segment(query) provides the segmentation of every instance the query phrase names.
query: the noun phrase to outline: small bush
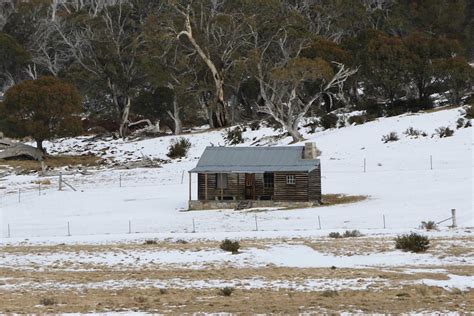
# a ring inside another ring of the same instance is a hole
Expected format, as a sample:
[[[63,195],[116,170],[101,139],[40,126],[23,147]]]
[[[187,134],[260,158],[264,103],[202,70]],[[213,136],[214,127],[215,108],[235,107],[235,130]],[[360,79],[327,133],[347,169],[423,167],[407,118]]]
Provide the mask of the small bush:
[[[320,122],[321,126],[325,129],[336,128],[337,126],[338,120],[338,116],[334,114],[331,113],[323,115],[320,119]]]
[[[172,159],[182,158],[186,156],[191,146],[191,144],[189,140],[183,137],[180,137],[182,138],[172,140],[170,145],[168,149],[169,150],[167,156]]]
[[[469,119],[467,119],[460,117],[457,121],[457,129],[471,127],[472,125]]]
[[[223,137],[226,144],[229,145],[235,145],[240,144],[244,142],[242,135],[243,130],[239,127],[237,127],[233,129],[227,129],[224,133]]]
[[[219,290],[219,295],[224,296],[231,296],[232,292],[233,293],[235,289],[231,287],[225,287],[220,289]]]
[[[168,293],[168,290],[165,288],[160,288],[159,291],[161,295],[164,295]]]
[[[44,297],[46,298],[41,298],[40,300],[40,304],[45,306],[49,306],[56,305],[57,303],[57,302],[54,298],[48,297]]]
[[[325,297],[333,297],[338,296],[338,292],[335,290],[326,290],[322,292],[321,295]]]
[[[328,236],[328,237],[333,238],[342,238],[343,236],[338,232],[330,232]]]
[[[350,237],[359,237],[364,236],[359,232],[361,231],[355,230],[351,230],[353,231],[346,230],[343,235],[343,237],[347,238]]]
[[[440,127],[436,129],[435,134],[439,136],[441,138],[449,137],[453,136],[454,132],[454,130],[452,130],[448,127]]]
[[[382,139],[383,142],[385,143],[397,141],[399,140],[398,134],[396,132],[392,132],[388,134],[383,136]]]
[[[413,137],[417,138],[417,137],[421,136],[426,137],[427,135],[426,133],[420,130],[414,129],[413,127],[409,127],[404,133],[406,136]]]
[[[428,222],[422,221],[420,226],[422,229],[429,230],[435,230],[437,229],[437,225],[436,222],[432,221],[426,221]]]
[[[221,242],[220,247],[222,250],[230,252],[233,254],[237,254],[240,247],[240,245],[238,241],[232,241],[228,239],[225,239],[225,240]]]
[[[147,298],[142,296],[137,296],[139,297],[134,297],[134,299],[137,303],[142,304],[146,303],[148,300]]]
[[[252,131],[259,130],[260,128],[260,122],[258,121],[252,121],[249,125],[249,127]]]
[[[396,237],[395,241],[396,243],[395,247],[402,250],[407,251],[416,252],[414,253],[425,252],[429,247],[429,241],[428,237],[415,233],[410,233],[412,234],[407,234]]]
[[[463,128],[465,123],[465,119],[461,117],[461,118],[458,119],[456,123],[456,128],[458,129]]]
[[[145,240],[144,244],[147,245],[156,245],[157,243],[157,241],[156,240],[148,239],[150,240]]]
[[[470,105],[466,107],[465,112],[466,110],[465,115],[466,119],[474,119],[474,105]]]
[[[364,115],[354,115],[356,116],[351,116],[348,120],[349,125],[356,124],[354,125],[359,125],[363,124],[367,121],[367,117]]]

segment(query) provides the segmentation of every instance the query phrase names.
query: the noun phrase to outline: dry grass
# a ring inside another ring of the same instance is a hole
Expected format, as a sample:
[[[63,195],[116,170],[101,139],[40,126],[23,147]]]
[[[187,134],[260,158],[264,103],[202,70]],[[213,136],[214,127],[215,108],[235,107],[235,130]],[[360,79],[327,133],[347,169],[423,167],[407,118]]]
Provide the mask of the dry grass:
[[[59,156],[51,156],[44,160],[46,166],[52,168],[57,168],[67,166],[85,166],[89,167],[101,165],[103,161],[102,159],[92,155],[73,156],[65,155]],[[8,160],[0,159],[0,167],[7,167],[24,170],[25,171],[41,171],[41,165],[38,161],[28,160]]]
[[[196,290],[176,289],[168,289],[165,294],[157,288],[143,289],[130,288],[118,290],[105,290],[93,289],[79,292],[68,290],[34,293],[25,291],[14,295],[0,292],[0,301],[1,311],[7,313],[59,313],[74,312],[78,313],[116,311],[140,311],[172,314],[197,313],[205,311],[209,313],[227,312],[234,313],[266,313],[297,314],[303,312],[324,312],[328,313],[341,311],[371,313],[398,313],[447,311],[468,312],[472,311],[474,307],[474,289],[467,292],[453,291],[447,291],[440,288],[424,286],[406,286],[399,289],[393,289],[381,291],[365,290],[358,291],[350,290],[337,291],[336,295],[328,295],[324,292],[300,292],[289,290],[237,290],[229,297],[217,295],[214,289],[200,289]],[[53,297],[57,305],[47,306],[39,305],[38,293],[45,297]]]
[[[335,194],[326,194],[322,196],[322,205],[324,206],[328,206],[342,204],[354,203],[362,201],[368,198],[368,196],[360,195],[355,195]]]
[[[256,268],[233,268],[211,265],[199,270],[182,267],[177,268],[151,263],[144,265],[122,266],[104,266],[89,264],[78,265],[74,262],[58,260],[53,266],[35,267],[27,264],[0,268],[0,275],[8,277],[0,281],[0,313],[59,313],[72,312],[77,313],[115,311],[139,311],[175,314],[207,312],[299,314],[303,312],[336,313],[340,311],[372,313],[397,313],[450,311],[463,313],[474,310],[474,291],[447,290],[413,283],[425,279],[447,280],[449,274],[469,276],[474,274],[474,266],[470,265],[385,267],[381,268],[294,268],[269,266]],[[105,252],[124,253],[139,257],[139,251],[181,250],[186,251],[197,251],[205,249],[218,249],[219,241],[190,241],[184,243],[173,240],[157,240],[156,244],[144,245],[142,241],[131,244],[91,245],[56,245],[44,246],[20,245],[0,247],[3,256],[37,254],[48,256],[58,253],[69,253],[76,257],[91,256]],[[266,247],[276,244],[304,244],[324,253],[355,254],[373,254],[393,249],[393,238],[385,238],[377,236],[338,240],[319,238],[311,240],[300,238],[276,239],[245,239],[240,241],[243,249],[251,247]],[[220,296],[216,288],[207,289],[159,288],[151,286],[139,288],[134,282],[159,280],[166,283],[177,279],[185,281],[212,280],[239,280],[231,297]],[[270,281],[277,280],[296,286],[304,284],[305,280],[316,279],[327,285],[320,291],[298,291],[290,289],[267,288],[255,290],[245,290],[244,286],[254,278]],[[433,240],[433,254],[448,252],[450,245],[463,245],[463,249],[469,248],[473,241],[472,237],[449,238],[445,237]],[[334,290],[330,285],[339,280],[356,280],[364,290]],[[113,281],[118,287],[91,288],[90,283]],[[40,304],[41,298],[51,298],[56,304]],[[71,285],[70,289],[61,289],[60,284]],[[5,290],[10,286],[21,285],[18,289]],[[465,255],[461,250],[451,254]],[[38,289],[36,284],[45,288]]]

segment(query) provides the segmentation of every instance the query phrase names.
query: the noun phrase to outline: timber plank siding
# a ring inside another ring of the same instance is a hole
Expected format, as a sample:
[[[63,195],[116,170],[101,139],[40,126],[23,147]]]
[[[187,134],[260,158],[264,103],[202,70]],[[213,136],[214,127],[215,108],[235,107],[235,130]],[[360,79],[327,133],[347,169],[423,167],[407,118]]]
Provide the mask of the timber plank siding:
[[[196,167],[189,172],[198,174],[198,200],[203,201],[233,201],[232,203],[243,200],[271,200],[275,203],[293,202],[297,205],[303,203],[313,205],[321,201],[321,163],[316,157],[316,146],[312,143],[305,143],[305,146],[269,147],[207,147]],[[221,174],[223,178],[223,189],[219,187]]]

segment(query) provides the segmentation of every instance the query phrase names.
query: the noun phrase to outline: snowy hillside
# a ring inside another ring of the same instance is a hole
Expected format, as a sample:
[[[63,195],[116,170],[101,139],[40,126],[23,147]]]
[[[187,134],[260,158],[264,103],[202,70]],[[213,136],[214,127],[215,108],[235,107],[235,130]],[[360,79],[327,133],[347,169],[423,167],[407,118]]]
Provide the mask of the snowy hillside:
[[[200,237],[213,238],[220,232],[232,232],[236,236],[256,235],[261,236],[326,235],[330,230],[355,229],[392,233],[416,229],[422,221],[432,220],[439,221],[451,216],[451,209],[457,209],[458,227],[473,227],[473,183],[472,128],[456,129],[456,121],[460,116],[459,108],[435,112],[384,118],[361,125],[322,131],[304,135],[308,141],[314,141],[321,150],[323,194],[337,193],[370,196],[367,200],[358,203],[296,210],[268,210],[237,212],[231,210],[186,212],[188,193],[187,171],[194,167],[205,147],[211,145],[223,145],[223,131],[202,132],[184,135],[193,143],[188,158],[164,164],[162,168],[118,170],[107,169],[91,170],[89,174],[65,175],[66,181],[76,188],[77,192],[71,190],[57,191],[57,177],[50,178],[51,185],[43,187],[41,193],[33,182],[40,179],[35,175],[9,176],[0,181],[1,238],[5,241],[10,229],[11,240],[35,237],[65,236],[69,222],[72,239],[101,241],[99,237],[86,237],[86,235],[107,235],[106,239],[135,238],[136,234],[126,237],[130,227],[133,233],[158,233],[163,237],[192,232],[194,220],[196,230]],[[139,159],[144,155],[154,158],[166,159],[167,148],[174,137],[169,136],[133,142],[118,140],[92,142],[86,137],[68,139],[45,144],[50,153],[66,152],[75,153],[92,152],[102,157],[121,161]],[[278,135],[273,129],[263,128],[257,131],[245,131],[245,147],[262,139],[261,143],[267,143],[268,137]],[[431,137],[440,126],[450,126],[455,132],[454,136],[446,138]],[[427,133],[428,137],[412,138],[402,134],[409,126]],[[384,144],[380,138],[393,131],[397,132],[401,140]],[[288,145],[290,138],[277,140],[274,145]],[[196,179],[193,178],[193,197],[196,197]],[[384,214],[386,219],[386,230],[382,229]],[[259,232],[254,232],[257,219]],[[318,215],[323,229],[319,230]],[[366,172],[364,172],[364,158],[366,162]],[[446,227],[449,221],[440,225]]]

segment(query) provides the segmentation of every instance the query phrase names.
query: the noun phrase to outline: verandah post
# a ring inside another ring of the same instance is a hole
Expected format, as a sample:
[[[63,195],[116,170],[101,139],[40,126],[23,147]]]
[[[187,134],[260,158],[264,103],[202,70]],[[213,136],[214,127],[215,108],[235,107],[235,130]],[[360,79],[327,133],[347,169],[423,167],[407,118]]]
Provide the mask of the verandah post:
[[[188,172],[189,176],[189,201],[191,201],[192,190],[191,179],[192,181],[191,177],[192,173],[190,172]]]
[[[208,198],[208,175],[209,174],[205,173],[205,199],[207,202]]]
[[[223,187],[224,189],[223,180],[223,173],[220,173],[220,179],[221,193],[220,191],[221,195],[221,202],[223,199]]]

